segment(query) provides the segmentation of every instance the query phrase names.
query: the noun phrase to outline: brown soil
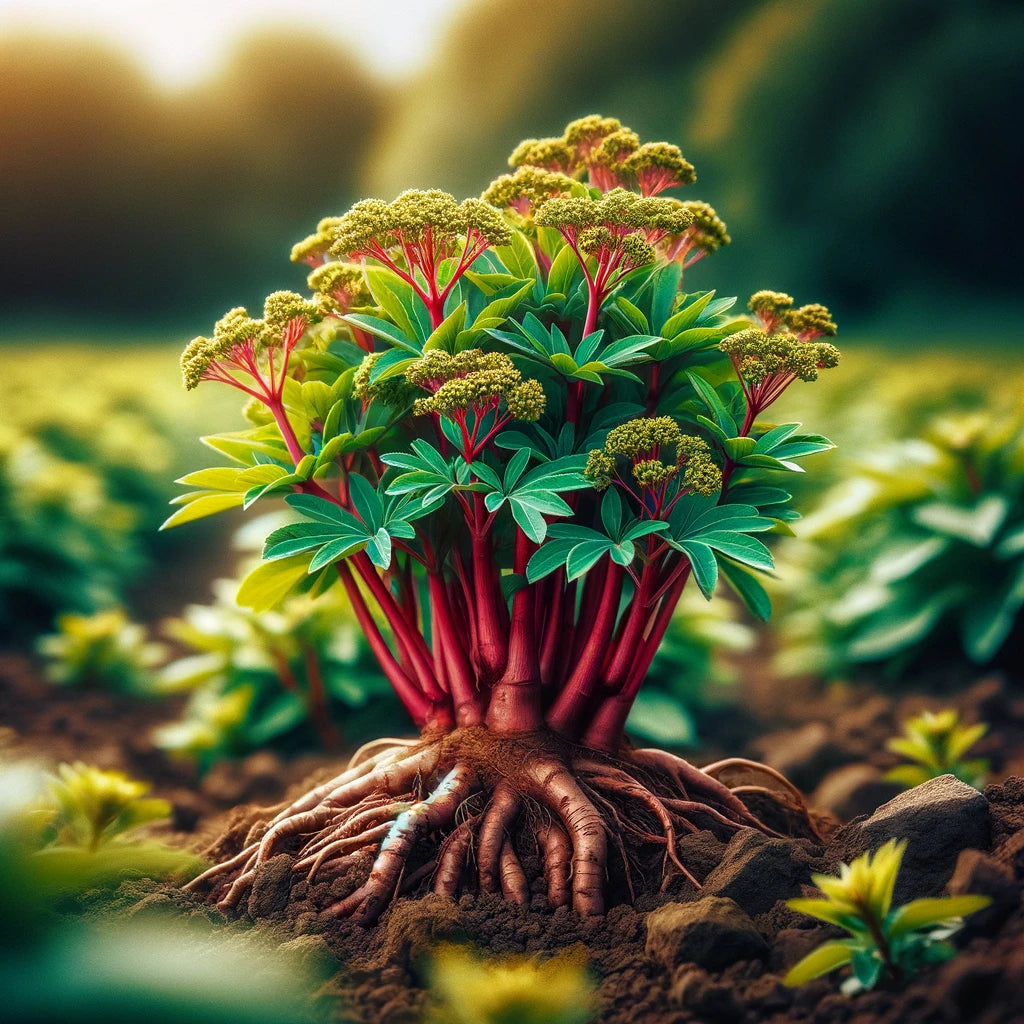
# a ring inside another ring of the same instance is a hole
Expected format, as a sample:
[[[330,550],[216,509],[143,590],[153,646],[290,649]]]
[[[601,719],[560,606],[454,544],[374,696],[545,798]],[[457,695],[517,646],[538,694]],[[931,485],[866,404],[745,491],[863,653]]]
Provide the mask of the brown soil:
[[[328,987],[333,1019],[380,1024],[419,1023],[428,1005],[427,976],[432,949],[441,941],[470,941],[488,954],[547,954],[581,947],[599,981],[599,1022],[651,1024],[713,1022],[952,1024],[961,1021],[1001,1024],[1024,1021],[1024,907],[1024,779],[988,787],[985,838],[958,855],[950,889],[992,894],[994,906],[973,918],[958,940],[962,948],[955,960],[925,972],[901,989],[876,991],[851,998],[838,994],[835,979],[820,979],[797,990],[784,987],[780,978],[797,959],[838,932],[785,908],[784,898],[805,891],[813,870],[826,870],[849,852],[849,834],[840,832],[825,845],[738,835],[729,840],[704,831],[681,840],[685,860],[705,883],[701,892],[677,875],[663,891],[612,908],[604,917],[584,918],[565,908],[548,910],[536,851],[523,844],[519,852],[532,883],[532,903],[521,909],[487,893],[453,900],[413,893],[398,900],[373,929],[319,916],[319,908],[353,890],[365,865],[321,885],[281,885],[291,872],[287,854],[270,860],[250,896],[248,910],[312,944],[326,944],[342,965]],[[20,659],[0,659],[0,712],[7,754],[86,760],[154,780],[155,792],[175,802],[179,830],[200,829],[187,840],[194,844],[247,817],[245,810],[217,813],[246,799],[269,804],[316,770],[326,775],[327,760],[286,764],[262,754],[228,766],[200,784],[190,767],[172,762],[148,741],[150,727],[172,716],[170,707],[108,694],[56,690],[39,681],[31,665]],[[885,766],[884,741],[910,710],[950,705],[950,700],[880,697],[876,691],[847,691],[811,705],[799,699],[789,703],[782,733],[768,734],[755,749],[729,751],[763,757],[784,767],[810,792],[840,768]],[[986,719],[994,726],[978,752],[992,759],[996,777],[1024,769],[1024,704],[1004,682],[985,680],[956,699],[968,719]],[[660,907],[709,907],[732,900],[753,923],[753,930],[721,931],[716,947],[681,947],[670,954],[652,938],[651,915]],[[150,886],[148,901],[173,902],[184,912],[207,914],[210,909],[183,895]],[[124,898],[136,905],[146,886],[125,887]],[[948,866],[928,882],[948,882]]]

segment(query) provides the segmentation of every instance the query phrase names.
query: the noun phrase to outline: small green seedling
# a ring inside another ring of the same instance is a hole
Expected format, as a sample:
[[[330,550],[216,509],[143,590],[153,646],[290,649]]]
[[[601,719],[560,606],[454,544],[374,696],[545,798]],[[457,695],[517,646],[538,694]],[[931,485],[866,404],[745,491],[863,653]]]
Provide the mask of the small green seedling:
[[[907,842],[890,840],[873,853],[867,852],[848,864],[842,864],[840,877],[816,874],[811,877],[827,898],[797,898],[786,901],[791,908],[849,931],[852,938],[828,941],[796,964],[783,979],[787,985],[800,985],[849,964],[853,972],[840,987],[848,995],[872,989],[882,980],[897,982],[928,964],[940,963],[955,955],[955,948],[947,941],[962,925],[962,918],[991,904],[990,897],[973,895],[917,899],[893,910],[891,906],[894,887]]]
[[[594,1011],[593,980],[586,969],[585,956],[569,955],[543,960],[532,957],[512,957],[490,960],[481,959],[468,950],[457,946],[441,948],[433,959],[432,992],[438,1003],[433,1021],[448,1024],[582,1024],[591,1019]]]
[[[77,687],[99,687],[115,689],[124,692],[143,693],[150,689],[150,670],[167,656],[163,645],[148,641],[144,626],[130,622],[122,608],[111,608],[93,615],[63,614],[57,618],[57,632],[41,637],[37,643],[37,651],[47,659],[46,676],[53,683]]]
[[[967,784],[980,789],[990,765],[987,760],[978,758],[964,759],[964,755],[988,730],[988,724],[982,723],[968,726],[961,723],[956,710],[949,709],[934,713],[928,711],[905,722],[903,736],[890,739],[887,743],[887,748],[915,763],[898,765],[886,773],[885,779],[913,787],[944,774],[951,774]]]
[[[71,765],[65,763],[60,765],[55,776],[49,776],[49,790],[58,810],[54,822],[60,843],[95,850],[101,845],[118,837],[124,836],[143,825],[168,818],[171,813],[171,804],[165,800],[145,797],[151,786],[147,783],[131,779],[121,771],[105,771],[79,761]]]

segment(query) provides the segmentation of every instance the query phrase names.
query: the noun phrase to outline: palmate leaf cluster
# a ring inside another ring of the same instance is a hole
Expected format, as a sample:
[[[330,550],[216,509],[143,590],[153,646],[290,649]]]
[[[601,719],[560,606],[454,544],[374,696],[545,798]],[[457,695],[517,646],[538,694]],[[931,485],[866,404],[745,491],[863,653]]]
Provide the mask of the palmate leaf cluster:
[[[571,516],[565,495],[591,487],[583,472],[587,452],[602,444],[613,425],[646,414],[647,383],[624,366],[660,367],[666,386],[654,412],[667,413],[710,444],[720,465],[729,457],[737,464],[727,505],[715,510],[717,496],[684,495],[663,527],[651,527],[643,509],[628,501],[630,514],[649,523],[628,541],[661,531],[693,559],[698,583],[709,596],[721,572],[759,617],[768,617],[768,601],[749,569],[770,570],[772,556],[750,535],[796,518],[784,488],[762,485],[763,471],[800,472],[799,459],[832,447],[821,435],[800,434],[798,424],[767,425],[751,437],[738,437],[742,398],[716,342],[747,321],[727,318],[735,300],[714,300],[714,292],[679,293],[680,269],[674,264],[637,274],[608,307],[609,326],[576,345],[577,365],[557,323],[542,329],[537,314],[563,314],[567,296],[548,289],[566,287],[578,299],[582,278],[544,282],[527,241],[517,232],[512,246],[485,253],[477,263],[490,269],[468,274],[447,300],[455,307],[438,329],[430,333],[415,313],[415,301],[395,279],[377,287],[381,317],[351,315],[345,318],[376,335],[383,351],[369,375],[373,386],[398,378],[424,353],[436,348],[458,353],[473,344],[510,352],[525,374],[542,381],[548,405],[538,423],[514,423],[496,435],[495,443],[469,464],[460,454],[462,439],[449,418],[441,419],[441,439],[406,409],[385,406],[383,389],[366,405],[353,392],[353,381],[363,356],[341,329],[322,349],[300,350],[304,381],[288,380],[284,397],[290,420],[309,454],[295,467],[273,423],[203,439],[235,464],[191,473],[179,481],[195,489],[177,499],[182,508],[164,525],[176,525],[281,492],[302,520],[275,532],[267,542],[265,565],[243,587],[239,599],[257,609],[272,607],[294,589],[317,591],[333,583],[325,568],[362,550],[382,569],[391,567],[395,540],[412,540],[419,530],[443,534],[454,494],[482,493],[489,513],[499,513],[506,532],[515,523],[536,543],[551,538],[536,566],[547,566],[555,551],[584,546],[572,563],[593,552],[596,538],[610,554],[620,540],[608,534],[597,497],[579,499],[574,519],[582,531],[576,543],[551,521]],[[355,515],[313,495],[293,493],[299,484],[337,477],[339,470],[350,483]],[[591,385],[580,424],[565,423],[568,386],[577,380]],[[378,450],[382,472],[371,470],[365,452]],[[499,320],[509,328],[485,330],[478,325]],[[494,422],[483,416],[480,434]],[[495,300],[495,277],[504,293]]]
[[[792,574],[798,588],[786,620],[786,646],[782,666],[842,676],[861,664],[884,662],[893,675],[953,658],[979,665],[1014,665],[1024,603],[1024,424],[1018,414],[994,409],[931,417],[918,436],[861,450],[849,475],[826,494],[807,522],[803,535],[808,541],[830,541],[828,561],[809,546],[794,544],[787,553],[804,571]]]
[[[941,963],[955,954],[954,947],[947,941],[963,924],[962,918],[991,904],[990,897],[969,895],[956,897],[920,898],[893,909],[892,904],[894,889],[907,842],[890,840],[875,851],[864,853],[849,864],[842,864],[839,877],[816,874],[811,877],[826,898],[799,898],[787,900],[788,907],[844,929],[852,937],[827,942],[800,961],[786,974],[785,983],[796,986],[845,966],[851,967],[851,974],[842,984],[842,992],[851,995],[886,981],[898,981],[929,964]]]

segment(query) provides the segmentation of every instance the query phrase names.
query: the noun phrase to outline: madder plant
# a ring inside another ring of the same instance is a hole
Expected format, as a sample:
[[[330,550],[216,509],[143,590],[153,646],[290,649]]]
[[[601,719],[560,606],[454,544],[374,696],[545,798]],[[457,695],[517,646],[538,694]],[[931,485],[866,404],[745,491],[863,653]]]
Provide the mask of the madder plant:
[[[296,246],[292,257],[311,265],[312,300],[284,291],[268,297],[262,319],[235,308],[182,355],[186,387],[218,380],[250,396],[250,429],[206,440],[235,464],[192,473],[169,526],[282,492],[297,521],[270,533],[261,565],[240,585],[239,602],[265,608],[292,592],[343,587],[381,668],[423,735],[412,742],[385,740],[358,753],[347,771],[303,796],[253,832],[251,842],[193,883],[227,910],[240,905],[261,865],[281,850],[291,851],[296,875],[328,877],[372,859],[364,884],[326,910],[365,923],[375,920],[400,888],[430,878],[435,892],[452,895],[470,887],[528,901],[523,849],[540,850],[550,905],[603,913],[609,869],[632,891],[632,865],[652,854],[694,879],[677,852],[676,835],[699,827],[769,829],[718,776],[742,769],[744,792],[778,790],[793,803],[800,795],[769,769],[733,759],[700,769],[663,751],[628,747],[622,730],[684,588],[692,579],[707,598],[722,576],[758,616],[768,617],[769,603],[753,572],[772,569],[771,553],[756,536],[791,517],[788,491],[764,482],[765,474],[799,471],[798,459],[832,447],[824,437],[764,418],[773,401],[796,379],[809,380],[837,362],[828,310],[762,291],[749,302],[754,320],[728,316],[735,300],[683,289],[684,272],[730,239],[712,207],[659,194],[693,181],[693,169],[674,145],[643,144],[616,120],[593,116],[571,123],[561,138],[525,141],[483,197],[459,203],[441,191],[407,191],[392,202],[364,200]]]

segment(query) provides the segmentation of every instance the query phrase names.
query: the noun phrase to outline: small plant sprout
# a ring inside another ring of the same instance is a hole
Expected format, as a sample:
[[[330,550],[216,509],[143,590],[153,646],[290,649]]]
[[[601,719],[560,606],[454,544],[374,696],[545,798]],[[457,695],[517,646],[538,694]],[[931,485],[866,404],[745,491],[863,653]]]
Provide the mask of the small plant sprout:
[[[168,818],[172,807],[166,800],[145,797],[150,788],[149,784],[131,779],[121,771],[108,771],[76,762],[59,766],[56,775],[50,777],[50,792],[58,809],[54,824],[58,832],[58,841],[64,844],[82,846],[94,851],[102,844],[123,836],[144,825]]]
[[[891,907],[894,887],[907,842],[890,840],[873,853],[864,853],[849,864],[841,865],[839,877],[815,874],[811,878],[825,895],[825,899],[797,898],[786,901],[790,908],[847,930],[852,938],[826,942],[794,966],[784,978],[787,985],[799,985],[849,964],[853,973],[841,985],[843,993],[852,994],[872,988],[881,981],[899,982],[922,967],[949,959],[956,951],[947,940],[962,926],[962,918],[991,904],[989,896],[966,896],[917,899],[895,909]]]
[[[294,854],[294,872],[302,878],[343,873],[369,850],[377,857],[362,886],[324,911],[371,924],[410,880],[451,898],[468,889],[499,893],[518,905],[530,900],[521,858],[539,849],[550,905],[603,914],[609,887],[630,894],[640,861],[654,853],[696,882],[677,850],[677,836],[699,827],[769,829],[721,779],[735,760],[700,769],[661,750],[629,748],[623,730],[688,582],[709,600],[721,579],[758,618],[771,610],[757,574],[773,570],[771,550],[758,538],[797,516],[778,478],[803,470],[800,460],[833,447],[826,437],[765,419],[771,403],[796,380],[812,380],[839,357],[823,337],[836,331],[827,310],[760,292],[751,303],[756,320],[732,314],[735,299],[683,288],[684,275],[730,239],[712,208],[666,195],[695,181],[693,167],[668,143],[644,143],[615,119],[589,116],[569,124],[561,137],[527,141],[514,151],[510,173],[463,203],[440,191],[407,191],[393,201],[366,200],[325,221],[292,254],[312,269],[313,299],[277,292],[259,321],[236,309],[185,351],[186,386],[216,379],[248,396],[250,428],[204,439],[231,464],[192,472],[168,526],[282,495],[292,518],[268,535],[262,562],[240,583],[238,603],[262,612],[298,595],[343,591],[380,669],[422,735],[415,743],[384,741],[355,758],[350,768],[265,823],[242,848],[193,883],[227,912],[242,905],[261,864],[282,850]],[[745,761],[745,794],[753,777],[781,794],[785,780]]]
[[[898,765],[887,772],[886,779],[912,787],[944,774],[950,774],[976,788],[982,788],[990,764],[984,758],[965,759],[964,755],[988,730],[988,724],[963,725],[956,710],[948,709],[935,713],[927,711],[904,722],[904,735],[887,741],[887,748],[914,763]]]
[[[585,956],[569,954],[544,960],[536,957],[506,957],[499,959],[482,959],[463,947],[447,946],[435,952],[431,967],[431,992],[436,1002],[430,1021],[442,1024],[584,1024],[594,1016],[594,981],[587,970]]]
[[[166,657],[166,649],[163,645],[149,641],[144,627],[129,621],[123,608],[112,608],[92,615],[64,614],[57,618],[57,633],[44,636],[37,641],[37,651],[47,659],[45,673],[50,681],[63,685],[85,687],[106,687],[133,693],[144,693],[150,691],[152,670]]]

